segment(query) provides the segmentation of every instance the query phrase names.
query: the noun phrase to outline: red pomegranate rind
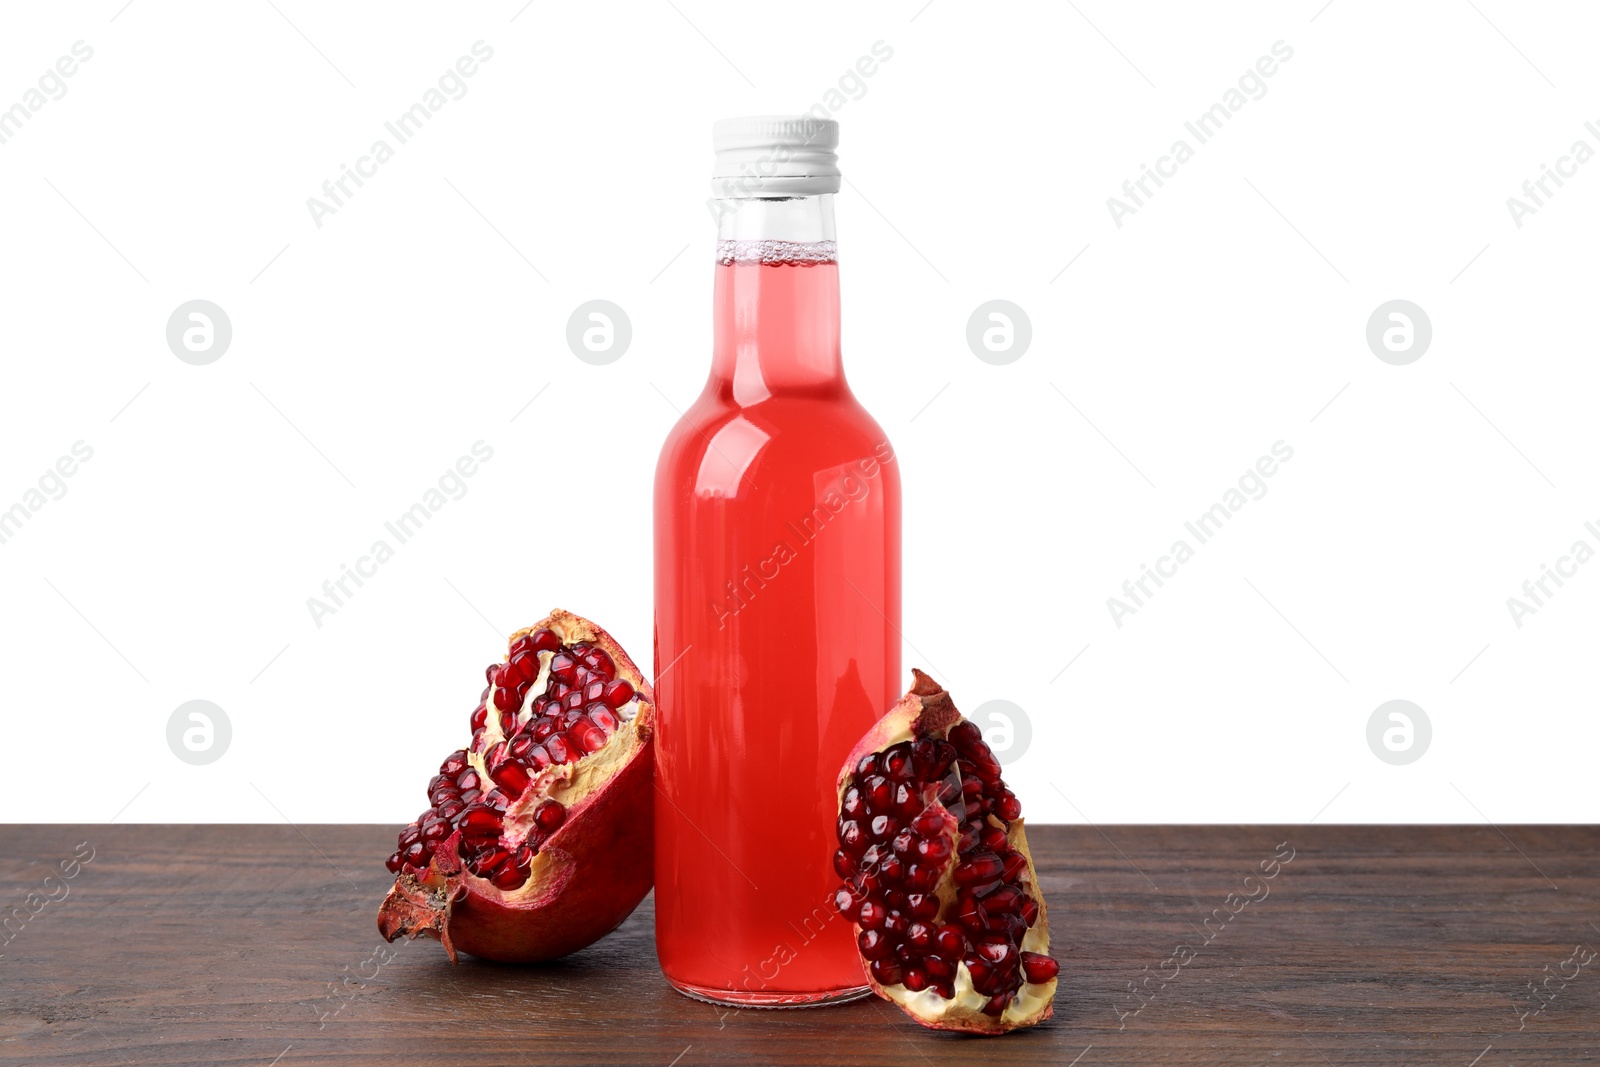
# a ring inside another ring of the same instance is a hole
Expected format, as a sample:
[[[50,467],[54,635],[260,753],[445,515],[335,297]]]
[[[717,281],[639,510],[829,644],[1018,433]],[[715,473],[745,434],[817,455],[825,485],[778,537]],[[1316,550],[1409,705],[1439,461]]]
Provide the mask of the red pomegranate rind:
[[[427,936],[440,940],[454,961],[458,951],[502,962],[530,962],[553,959],[581,949],[611,931],[633,911],[651,887],[653,862],[653,691],[634,661],[605,631],[588,620],[558,609],[539,623],[512,635],[506,659],[485,671],[490,683],[472,717],[473,745],[448,757],[429,786],[430,808],[400,834],[399,847],[388,863],[398,879],[379,911],[379,930],[387,938]]]
[[[914,687],[863,738],[842,770],[838,788],[840,815],[835,870],[845,881],[836,895],[836,908],[854,925],[869,985],[926,1027],[994,1035],[1041,1022],[1051,1017],[1058,965],[1050,955],[1045,903],[1026,842],[1020,803],[1004,784],[999,764],[975,725],[963,719],[947,693],[925,674],[916,670]]]

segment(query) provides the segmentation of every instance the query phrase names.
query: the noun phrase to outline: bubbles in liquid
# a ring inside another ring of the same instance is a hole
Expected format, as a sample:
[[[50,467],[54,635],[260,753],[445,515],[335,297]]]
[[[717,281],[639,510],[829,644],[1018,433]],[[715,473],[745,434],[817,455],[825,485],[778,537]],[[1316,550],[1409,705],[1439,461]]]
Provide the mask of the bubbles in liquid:
[[[720,265],[742,263],[813,265],[835,263],[837,258],[836,242],[831,240],[812,242],[797,242],[767,239],[755,240],[722,240],[718,242],[717,261]]]

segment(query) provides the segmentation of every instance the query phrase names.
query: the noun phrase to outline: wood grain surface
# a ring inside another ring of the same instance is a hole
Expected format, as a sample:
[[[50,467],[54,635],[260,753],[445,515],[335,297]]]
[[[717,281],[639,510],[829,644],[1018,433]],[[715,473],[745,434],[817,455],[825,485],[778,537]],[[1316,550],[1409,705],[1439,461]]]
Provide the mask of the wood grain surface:
[[[880,1000],[802,1011],[724,1010],[683,998],[666,987],[655,964],[649,900],[618,932],[569,959],[550,966],[450,965],[435,942],[403,943],[387,961],[374,925],[395,829],[375,826],[0,826],[0,983],[0,1065],[467,1065],[928,1064],[1230,1064],[1434,1064],[1452,1067],[1600,1063],[1600,827],[1042,827],[1031,829],[1063,971],[1052,1022],[995,1040],[929,1033]]]

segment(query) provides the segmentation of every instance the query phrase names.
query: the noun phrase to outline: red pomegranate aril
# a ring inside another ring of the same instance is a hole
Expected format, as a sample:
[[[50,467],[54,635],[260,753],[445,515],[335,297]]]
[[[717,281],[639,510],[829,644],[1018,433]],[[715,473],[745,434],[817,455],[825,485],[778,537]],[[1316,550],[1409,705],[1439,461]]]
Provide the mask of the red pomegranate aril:
[[[914,918],[922,920],[934,919],[937,915],[941,903],[936,896],[925,893],[909,893],[907,898],[905,911]]]
[[[405,849],[403,855],[406,862],[419,867],[425,866],[430,860],[432,852],[423,842],[419,841]]]
[[[611,708],[616,709],[620,708],[633,698],[635,691],[633,685],[625,679],[616,679],[606,684],[604,695],[604,700]]]
[[[526,761],[528,754],[535,745],[534,739],[529,735],[524,733],[517,736],[511,741],[506,750],[509,756],[521,761]]]
[[[862,931],[858,938],[858,946],[861,956],[870,961],[880,960],[889,956],[894,947],[893,940],[881,930],[874,929]]]
[[[879,862],[878,869],[886,883],[892,885],[902,883],[909,865],[904,860],[891,854]]]
[[[869,812],[866,798],[861,789],[855,786],[850,786],[845,792],[841,801],[841,814],[851,819],[857,819]]]
[[[602,730],[609,734],[619,729],[620,722],[615,713],[609,706],[602,704],[589,704],[585,710],[585,714]]]
[[[559,652],[550,660],[550,677],[566,686],[572,686],[576,681],[578,663],[571,654],[564,652]]]
[[[537,826],[547,834],[552,833],[563,824],[566,816],[566,809],[562,804],[554,800],[547,800],[534,810],[534,820]]]
[[[974,990],[983,995],[988,996],[996,992],[998,988],[998,975],[993,965],[977,956],[971,956],[964,961],[967,967]]]
[[[995,966],[998,971],[1008,971],[1017,965],[1017,950],[1010,943],[985,943],[977,946],[975,951],[979,956]]]
[[[609,678],[615,674],[615,665],[612,659],[604,650],[597,648],[591,648],[582,655],[582,662],[594,672]]]
[[[543,742],[560,730],[559,722],[551,718],[543,718],[534,724],[530,735],[537,742]]]
[[[1039,909],[1038,904],[1030,897],[1025,896],[1019,907],[1020,916],[1028,927],[1032,927],[1037,920]]]
[[[856,766],[855,773],[856,778],[864,779],[878,773],[879,763],[877,754],[873,753],[862,757]]]
[[[959,926],[952,924],[939,926],[934,935],[935,950],[944,958],[951,960],[961,959],[967,949],[967,938]]]
[[[553,631],[547,628],[541,628],[528,635],[532,649],[539,652],[548,651],[553,651],[561,647],[561,641]]]
[[[893,785],[884,777],[880,775],[874,775],[865,779],[863,786],[871,810],[877,813],[887,813],[892,806],[894,795]]]
[[[925,952],[933,946],[934,929],[926,923],[919,921],[913,921],[907,927],[905,933],[905,941],[920,952]]]
[[[1008,836],[1003,828],[974,821],[973,825],[979,828],[979,839],[983,847],[998,854],[1008,848]]]
[[[899,823],[890,816],[882,815],[876,815],[869,821],[868,828],[871,835],[875,840],[883,841],[892,838],[900,832],[901,828]]]
[[[1019,852],[1010,851],[1003,858],[1003,876],[1009,880],[1016,880],[1027,868],[1027,858]]]
[[[992,881],[1001,877],[1004,872],[1004,864],[1000,857],[989,851],[979,851],[965,858],[963,862],[956,866],[953,877],[957,886],[971,886]]]
[[[488,665],[485,669],[485,680],[491,688],[500,685],[500,680],[503,664],[496,662]]]
[[[991,998],[982,1010],[984,1014],[992,1016],[1002,1015],[1011,998],[1011,993],[1000,993]]]
[[[953,979],[957,972],[956,964],[937,956],[930,955],[924,959],[923,964],[933,979]]]
[[[909,921],[903,913],[896,910],[890,909],[885,919],[883,927],[885,932],[892,935],[897,939],[903,938],[909,927]]]
[[[437,810],[442,818],[453,822],[457,815],[467,806],[457,797],[446,800],[440,804]]]
[[[560,706],[563,711],[580,711],[584,704],[584,699],[583,694],[580,690],[574,689],[568,693],[561,699]]]
[[[517,729],[516,719],[517,715],[517,711],[501,712],[499,720],[502,734],[506,736],[512,735]]]
[[[836,874],[841,878],[848,879],[855,871],[855,859],[841,849],[835,851],[833,861]]]
[[[974,932],[983,932],[987,927],[988,918],[986,911],[975,897],[963,897],[958,899],[957,919],[966,930]]]
[[[1022,971],[1028,982],[1034,984],[1043,984],[1055,978],[1059,972],[1059,963],[1048,955],[1024,951],[1020,955]]]
[[[899,783],[895,788],[893,799],[893,811],[903,819],[909,819],[923,811],[924,803],[917,789],[907,783]]]
[[[392,873],[398,873],[405,862],[400,851],[396,851],[386,862],[387,869]]]
[[[864,930],[876,930],[881,929],[888,916],[888,911],[884,905],[872,899],[868,899],[862,903],[859,909],[856,921]]]
[[[902,983],[907,989],[913,992],[919,992],[929,987],[930,981],[928,972],[921,967],[915,966],[908,966],[903,969]]]
[[[934,889],[938,882],[940,875],[940,868],[931,866],[925,866],[913,863],[909,865],[904,876],[904,884],[907,891],[912,892],[929,893]]]
[[[962,794],[968,801],[982,797],[984,790],[984,783],[977,776],[969,774],[962,778]]]
[[[1001,795],[996,805],[996,814],[1006,821],[1011,822],[1021,817],[1022,809],[1020,800],[1009,790],[1005,790]]]
[[[607,739],[606,733],[589,720],[583,719],[567,735],[568,739],[577,749],[586,754],[593,753],[604,747]]]
[[[497,710],[503,712],[514,711],[518,709],[520,703],[514,689],[498,688],[493,695],[493,703]]]
[[[514,688],[525,685],[532,681],[538,673],[538,661],[536,657],[525,653],[519,653],[512,656],[499,673],[499,684],[509,688]]]
[[[895,835],[892,845],[894,853],[903,857],[913,856],[918,839],[912,830],[906,828],[901,830]]]
[[[448,757],[441,765],[439,773],[453,781],[458,774],[468,766],[467,753],[463,750],[457,750]]]
[[[562,736],[556,735],[547,739],[543,746],[553,763],[560,764],[570,762],[573,757],[570,747]]]
[[[531,781],[526,769],[519,763],[512,759],[507,759],[493,775],[496,784],[513,797],[519,797],[528,787]]]
[[[949,857],[952,849],[949,840],[943,837],[926,837],[919,840],[916,847],[919,859],[926,863],[939,864]]]
[[[914,772],[911,745],[905,741],[888,748],[881,756],[881,760],[885,776],[896,782],[904,782],[910,779]]]
[[[848,921],[854,922],[859,914],[859,900],[847,885],[837,890],[834,895],[834,906],[841,916]]]
[[[945,824],[943,815],[938,808],[929,806],[917,815],[911,823],[911,827],[922,837],[929,838],[943,834]]]
[[[484,728],[487,722],[488,711],[486,705],[480,704],[475,710],[472,715],[470,725],[472,731],[476,732]]]
[[[850,854],[859,856],[867,847],[869,840],[866,834],[855,820],[843,820],[838,831],[838,839],[843,850]]]
[[[490,881],[495,887],[505,891],[513,890],[519,887],[526,881],[528,872],[524,869],[520,869],[508,860],[490,875]]]
[[[998,914],[1007,913],[1017,913],[1023,895],[1020,889],[1009,885],[1002,885],[982,898],[985,909],[992,917]]]
[[[498,835],[502,827],[502,820],[498,814],[486,807],[473,807],[465,812],[461,820],[461,832],[468,837],[489,837]]]
[[[885,959],[871,962],[870,969],[873,976],[881,985],[889,986],[901,983],[903,976],[902,969],[896,961]]]
[[[448,823],[443,820],[436,819],[429,822],[422,830],[422,841],[429,845],[434,845],[448,835],[451,829]]]

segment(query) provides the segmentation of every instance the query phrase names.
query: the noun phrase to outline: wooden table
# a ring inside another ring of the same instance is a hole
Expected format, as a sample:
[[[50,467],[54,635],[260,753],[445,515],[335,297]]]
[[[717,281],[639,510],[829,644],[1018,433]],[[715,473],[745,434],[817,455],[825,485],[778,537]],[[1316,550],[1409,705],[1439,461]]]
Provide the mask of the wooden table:
[[[1031,831],[1064,966],[1053,1022],[1035,1030],[988,1040],[925,1032],[879,1000],[805,1011],[725,1011],[675,995],[658,976],[648,902],[610,938],[557,965],[518,968],[469,961],[452,968],[435,942],[408,943],[382,965],[374,919],[394,830],[371,826],[121,826],[0,826],[0,913],[22,906],[0,946],[0,1065],[338,1065],[707,1064],[1228,1064],[1431,1064],[1467,1067],[1600,1062],[1600,959],[1584,960],[1600,943],[1600,827],[1484,827],[1040,827]],[[69,881],[44,880],[85,841],[94,855]],[[1261,865],[1292,852],[1268,880]]]

